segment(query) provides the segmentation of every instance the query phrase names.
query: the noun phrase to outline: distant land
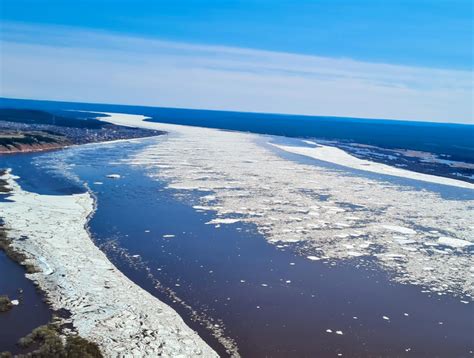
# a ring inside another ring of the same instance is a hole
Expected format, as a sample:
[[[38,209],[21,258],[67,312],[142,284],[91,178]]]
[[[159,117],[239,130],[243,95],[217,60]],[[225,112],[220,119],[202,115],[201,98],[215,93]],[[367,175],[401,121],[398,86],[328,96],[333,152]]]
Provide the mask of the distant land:
[[[70,111],[58,113],[54,111],[50,112],[36,109],[0,108],[0,154],[58,149],[71,144],[81,144],[150,136],[162,134],[162,132],[142,129],[122,127],[96,120],[97,115],[92,116],[87,113]]]
[[[154,121],[166,123],[196,126],[284,136],[355,142],[390,149],[404,149],[428,152],[448,156],[452,160],[474,163],[474,125],[466,124],[438,123],[396,120],[292,115],[285,115],[258,113],[184,109],[110,104],[65,102],[4,98],[0,98],[0,108],[12,108],[35,109],[53,112],[64,115],[67,110],[110,112],[133,114],[148,116]]]

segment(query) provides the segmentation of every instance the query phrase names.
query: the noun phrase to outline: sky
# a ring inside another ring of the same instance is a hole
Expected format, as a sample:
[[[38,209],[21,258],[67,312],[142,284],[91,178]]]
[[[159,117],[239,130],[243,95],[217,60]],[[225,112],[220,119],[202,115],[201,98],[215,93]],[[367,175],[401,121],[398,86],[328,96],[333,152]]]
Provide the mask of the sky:
[[[95,0],[68,1],[58,0],[1,0],[0,96],[7,97],[42,99],[261,112],[473,123],[473,2],[457,0],[395,0],[387,1],[365,0],[286,1],[278,0],[205,1]]]

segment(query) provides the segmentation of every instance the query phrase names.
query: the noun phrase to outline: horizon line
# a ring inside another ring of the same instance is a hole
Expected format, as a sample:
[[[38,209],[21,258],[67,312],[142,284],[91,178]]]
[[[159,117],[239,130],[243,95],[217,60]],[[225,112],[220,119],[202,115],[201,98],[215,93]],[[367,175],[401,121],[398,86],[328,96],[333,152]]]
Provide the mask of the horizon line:
[[[183,107],[172,107],[156,105],[145,105],[139,104],[117,103],[91,102],[86,102],[63,100],[47,99],[29,98],[7,97],[0,96],[0,101],[6,100],[21,101],[27,101],[44,102],[68,104],[100,105],[109,106],[138,107],[142,107],[152,109],[163,109],[187,111],[218,112],[233,113],[243,114],[247,115],[251,114],[273,116],[284,116],[314,118],[347,119],[351,119],[359,121],[380,121],[401,122],[405,124],[412,124],[417,125],[421,124],[434,125],[474,126],[474,122],[447,122],[410,119],[381,118],[371,117],[357,117],[339,116],[319,114],[297,114],[293,113],[271,112],[243,111],[228,109],[213,109],[205,108]]]
[[[148,106],[165,106],[171,108],[216,110],[274,114],[396,120],[469,124],[473,123],[472,95],[473,91],[470,71],[451,70],[368,62],[346,58],[339,58],[225,46],[214,46],[177,42],[112,33],[107,31],[97,32],[86,29],[51,26],[37,26],[3,23],[4,35],[0,41],[3,47],[1,96],[13,98],[45,98],[62,101],[72,100],[87,103],[119,103]]]

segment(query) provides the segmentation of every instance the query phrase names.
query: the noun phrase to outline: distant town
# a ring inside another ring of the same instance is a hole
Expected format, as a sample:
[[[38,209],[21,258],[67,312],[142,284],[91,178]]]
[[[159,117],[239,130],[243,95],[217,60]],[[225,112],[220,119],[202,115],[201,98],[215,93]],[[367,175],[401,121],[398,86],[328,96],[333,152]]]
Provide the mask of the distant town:
[[[163,132],[151,130],[119,126],[95,120],[95,114],[91,113],[85,114],[89,117],[81,118],[68,117],[38,110],[10,109],[0,109],[0,153],[27,152],[31,151],[55,149],[69,145],[73,145],[116,140],[146,137],[163,134]],[[70,116],[76,116],[72,111]],[[79,115],[85,117],[84,112]]]

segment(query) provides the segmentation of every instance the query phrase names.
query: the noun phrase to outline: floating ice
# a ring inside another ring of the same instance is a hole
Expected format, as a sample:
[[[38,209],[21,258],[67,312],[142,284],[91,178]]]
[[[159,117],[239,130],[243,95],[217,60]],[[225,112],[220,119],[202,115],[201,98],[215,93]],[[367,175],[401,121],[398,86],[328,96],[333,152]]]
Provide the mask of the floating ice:
[[[295,242],[307,244],[309,252],[316,247],[322,252],[316,256],[333,260],[352,258],[351,251],[365,254],[358,261],[371,254],[382,267],[394,272],[393,279],[402,282],[419,284],[434,290],[459,294],[474,293],[471,274],[465,267],[471,266],[472,256],[469,252],[449,251],[446,247],[441,253],[421,244],[429,238],[428,232],[467,241],[474,237],[473,217],[474,200],[448,200],[430,189],[420,190],[389,179],[378,179],[331,169],[323,165],[317,166],[286,160],[261,143],[273,138],[253,134],[148,122],[131,121],[112,117],[114,123],[168,131],[169,135],[158,138],[128,162],[145,168],[152,177],[169,183],[169,187],[183,191],[199,190],[203,197],[194,209],[213,210],[217,217],[236,215],[244,222],[251,224],[270,242],[276,244]],[[471,189],[473,185],[465,182],[402,170],[400,176]],[[341,151],[328,148],[324,161],[337,162]],[[428,275],[423,270],[427,259],[434,270]],[[383,166],[383,170],[389,175],[393,167]],[[368,162],[361,170],[373,167],[374,163]],[[351,156],[343,156],[351,163],[357,159]],[[281,148],[292,152],[299,147]],[[354,245],[349,251],[343,245]],[[419,182],[422,189],[426,184]]]
[[[462,248],[474,245],[474,243],[466,240],[459,239],[448,237],[440,237],[438,240],[438,244],[444,245],[447,246],[454,248]]]
[[[316,261],[321,259],[320,258],[316,256],[307,256],[307,260],[308,259],[312,261]]]
[[[375,256],[383,259],[390,260],[396,260],[405,259],[406,257],[407,256],[403,254],[385,253],[383,254],[376,254]]]
[[[393,237],[398,244],[403,245],[411,244],[416,243],[416,241],[412,239],[409,239],[405,237],[397,236],[395,236]]]
[[[118,174],[109,174],[105,176],[108,178],[114,179],[118,179],[122,177]]]
[[[11,230],[7,231],[15,247],[28,254],[28,261],[43,269],[30,277],[43,291],[47,292],[48,302],[54,310],[64,309],[72,313],[68,321],[80,332],[85,332],[92,341],[101,342],[100,347],[104,356],[117,356],[117,351],[122,356],[195,356],[197,352],[201,352],[202,356],[217,357],[216,353],[191,329],[185,324],[180,316],[174,310],[134,283],[113,265],[106,256],[92,241],[86,229],[87,218],[93,211],[93,199],[89,193],[69,195],[43,195],[22,190],[10,177],[9,182],[13,190],[9,197],[13,202],[0,202],[0,211],[2,218]],[[19,240],[18,233],[26,235],[29,240]]]
[[[413,235],[411,234],[416,234],[416,231],[412,229],[404,227],[392,225],[383,225],[382,227],[390,231],[399,233],[404,234]]]
[[[362,256],[365,254],[360,252],[354,251],[348,251],[347,254],[348,256],[357,257]]]
[[[204,210],[206,211],[215,210],[215,208],[211,206],[195,205],[192,207],[197,210]]]
[[[236,223],[240,221],[240,219],[230,218],[217,218],[205,223],[208,224],[232,224]]]

